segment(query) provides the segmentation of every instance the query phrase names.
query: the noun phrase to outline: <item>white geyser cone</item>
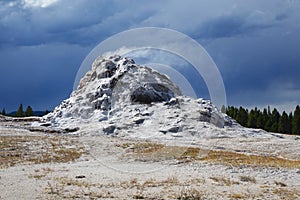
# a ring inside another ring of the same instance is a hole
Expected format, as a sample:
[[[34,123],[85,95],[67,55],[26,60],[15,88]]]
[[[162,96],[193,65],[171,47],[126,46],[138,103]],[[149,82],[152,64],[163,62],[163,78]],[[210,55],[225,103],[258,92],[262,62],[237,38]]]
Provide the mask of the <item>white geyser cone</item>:
[[[165,75],[148,67],[137,65],[132,59],[120,57],[116,55],[105,58],[101,56],[94,61],[91,70],[87,72],[80,82],[77,89],[72,93],[70,98],[65,100],[50,113],[44,117],[44,121],[52,126],[61,127],[80,126],[84,124],[94,123],[98,123],[102,132],[108,134],[118,134],[131,133],[136,131],[143,135],[146,130],[154,134],[161,134],[165,135],[170,134],[178,136],[182,133],[193,135],[198,134],[200,129],[207,127],[214,129],[221,129],[225,126],[238,126],[235,121],[219,111],[209,100],[197,99],[182,96],[180,89]]]

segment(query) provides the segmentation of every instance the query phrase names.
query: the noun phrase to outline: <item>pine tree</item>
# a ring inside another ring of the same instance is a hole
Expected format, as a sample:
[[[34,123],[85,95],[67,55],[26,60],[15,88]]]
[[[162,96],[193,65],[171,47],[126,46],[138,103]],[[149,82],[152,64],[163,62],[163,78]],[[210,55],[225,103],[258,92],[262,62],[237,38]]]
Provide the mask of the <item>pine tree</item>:
[[[231,117],[233,118],[233,107],[232,106],[228,106],[227,111],[226,109],[226,114]]]
[[[268,107],[268,111],[267,112],[268,116],[271,116],[271,110],[269,105]]]
[[[269,118],[267,109],[265,108],[264,107],[263,112],[259,111],[259,115],[257,121],[257,128],[265,129],[266,127],[267,122]]]
[[[238,118],[237,117],[238,109],[232,106],[229,106],[226,112],[226,114],[234,119]]]
[[[15,117],[23,117],[24,115],[23,106],[24,105],[20,104],[18,109],[15,115]]]
[[[6,112],[5,108],[3,108],[1,113],[2,115],[6,115]]]
[[[289,119],[289,117],[286,112],[283,112],[283,113],[279,120],[278,127],[278,132],[281,133],[289,134],[291,133],[291,129]]]
[[[261,128],[267,131],[277,132],[289,134],[300,134],[300,106],[298,105],[293,114],[292,111],[289,115],[284,111],[281,115],[275,107],[271,113],[270,106],[264,108],[262,112],[256,108],[251,110],[250,112],[242,107],[238,108],[232,106],[228,106],[226,110],[226,114],[234,119],[239,123],[244,126],[254,128]]]
[[[28,106],[26,109],[25,114],[26,117],[33,116],[34,115],[33,110],[31,107],[32,106]]]
[[[241,107],[240,107],[238,111],[237,110],[237,114],[236,118],[237,122],[241,124],[243,126],[247,126],[248,116],[248,111]]]
[[[271,131],[273,123],[272,118],[270,117],[268,117],[266,124],[265,122],[264,130],[269,131]]]
[[[291,111],[289,115],[289,120],[290,132],[292,135],[293,122],[293,117],[294,119],[293,114]]]
[[[271,118],[272,122],[271,130],[269,131],[276,132],[278,131],[278,125],[280,117],[281,117],[279,112],[278,112],[276,108],[274,108],[272,112]]]
[[[269,116],[268,117],[268,112],[266,108],[265,107],[262,113],[263,118],[263,122],[264,126],[265,126]]]
[[[252,109],[249,114],[247,125],[247,127],[252,128],[257,128],[257,111],[256,113],[257,108],[255,108],[255,110]]]
[[[292,133],[295,134],[300,134],[300,106],[298,105],[295,110],[294,113],[294,114],[292,122]]]
[[[259,128],[263,129],[265,125],[263,113],[259,112],[257,120],[257,128]]]

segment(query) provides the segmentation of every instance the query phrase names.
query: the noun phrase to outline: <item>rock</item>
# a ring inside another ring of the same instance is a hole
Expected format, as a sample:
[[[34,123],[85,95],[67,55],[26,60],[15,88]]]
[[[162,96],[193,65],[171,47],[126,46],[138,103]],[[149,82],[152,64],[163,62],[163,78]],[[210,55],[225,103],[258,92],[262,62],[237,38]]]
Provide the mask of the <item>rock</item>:
[[[76,128],[66,128],[65,129],[64,128],[65,132],[69,133],[76,132],[81,129],[78,127],[74,127]]]
[[[103,128],[103,132],[107,134],[113,134],[116,128],[116,126],[114,125],[108,125],[110,126],[106,126]]]
[[[157,102],[168,101],[173,97],[181,95],[180,89],[166,76],[150,68],[137,65],[132,59],[120,57],[116,55],[105,58],[100,56],[93,62],[91,71],[90,69],[81,80],[77,89],[73,91],[70,98],[65,100],[50,113],[42,119],[44,123],[50,123],[56,126],[68,126],[67,121],[69,120],[75,123],[78,121],[108,121],[112,114],[116,112],[116,106],[120,110],[132,103],[130,96],[135,103],[146,104]],[[133,123],[142,123],[140,120]]]
[[[108,119],[108,117],[106,116],[101,116],[98,120],[99,122],[103,121],[107,121]]]
[[[51,126],[51,123],[47,122],[49,123],[43,123],[39,125],[41,126],[47,127]]]
[[[77,131],[81,129],[79,127],[63,128],[65,129],[59,128],[48,127],[42,126],[31,126],[27,128],[29,131],[34,132],[39,132],[55,134],[70,133],[76,132]]]
[[[75,129],[69,130],[68,127],[77,127],[84,123],[98,123],[105,134],[133,134],[136,132],[147,135],[161,133],[170,135],[180,133],[187,135],[198,133],[198,129],[203,129],[204,125],[210,128],[212,127],[206,123],[213,124],[221,129],[226,125],[235,126],[234,121],[230,118],[219,111],[210,101],[202,99],[195,99],[183,96],[178,86],[174,84],[169,77],[149,67],[137,65],[132,59],[113,56],[106,58],[100,56],[93,62],[91,71],[90,69],[81,80],[77,89],[71,94],[70,98],[65,100],[50,113],[39,123],[42,128],[34,129],[31,131],[66,132],[72,132],[77,130]]]
[[[165,134],[169,132],[172,133],[177,133],[181,131],[182,131],[182,127],[180,126],[170,126],[172,127],[168,127],[160,130],[159,131]]]
[[[77,179],[83,179],[87,177],[83,175],[79,175],[74,177]]]
[[[147,83],[142,86],[138,87],[135,91],[132,92],[130,96],[132,102],[145,104],[149,104],[153,102],[166,102],[170,100],[170,99],[174,97],[174,92],[172,91],[167,87],[161,84],[157,83]]]
[[[171,136],[177,138],[182,138],[184,136],[182,134],[174,133],[172,133]]]
[[[137,118],[132,121],[136,124],[141,124],[146,120],[143,118]]]
[[[174,126],[176,127],[172,127],[168,129],[168,132],[175,133],[177,133],[180,129],[180,127],[178,126]]]
[[[178,99],[175,98],[171,98],[167,103],[166,101],[164,105],[175,106],[173,105],[178,105],[179,103]]]

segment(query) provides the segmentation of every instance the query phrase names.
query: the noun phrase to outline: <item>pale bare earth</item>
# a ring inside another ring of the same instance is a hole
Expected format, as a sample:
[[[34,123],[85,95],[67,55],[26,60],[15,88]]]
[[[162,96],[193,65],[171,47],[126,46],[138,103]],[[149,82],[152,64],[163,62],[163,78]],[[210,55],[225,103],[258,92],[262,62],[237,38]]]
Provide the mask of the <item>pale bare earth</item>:
[[[81,135],[87,128],[71,134],[32,132],[26,130],[26,123],[14,122],[0,122],[0,199],[300,199],[300,138],[295,136],[288,136],[269,138],[203,138],[192,143],[173,146],[167,142],[160,143],[157,138],[151,141],[101,135],[87,134]]]

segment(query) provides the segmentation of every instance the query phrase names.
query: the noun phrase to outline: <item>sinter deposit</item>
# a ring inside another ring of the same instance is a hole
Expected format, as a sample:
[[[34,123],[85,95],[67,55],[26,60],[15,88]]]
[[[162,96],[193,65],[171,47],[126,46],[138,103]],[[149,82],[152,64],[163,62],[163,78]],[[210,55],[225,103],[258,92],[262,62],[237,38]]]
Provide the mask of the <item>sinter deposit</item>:
[[[232,119],[218,110],[209,100],[199,99],[183,96],[178,86],[173,83],[170,78],[148,67],[136,64],[132,59],[119,57],[118,55],[105,58],[101,56],[96,59],[93,64],[91,70],[87,72],[80,82],[77,89],[72,93],[70,98],[64,101],[51,113],[44,117],[45,125],[56,127],[69,128],[80,127],[89,125],[95,129],[100,133],[138,137],[161,137],[165,136],[176,137],[190,136],[205,137],[235,137],[242,134],[245,137],[257,135],[258,136],[266,135],[264,131],[243,128]]]

